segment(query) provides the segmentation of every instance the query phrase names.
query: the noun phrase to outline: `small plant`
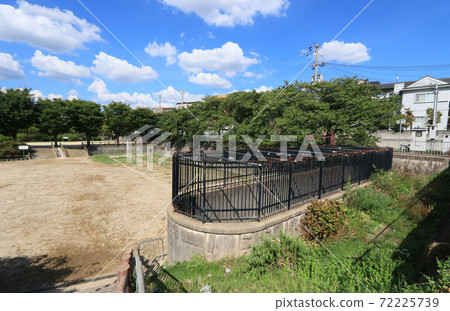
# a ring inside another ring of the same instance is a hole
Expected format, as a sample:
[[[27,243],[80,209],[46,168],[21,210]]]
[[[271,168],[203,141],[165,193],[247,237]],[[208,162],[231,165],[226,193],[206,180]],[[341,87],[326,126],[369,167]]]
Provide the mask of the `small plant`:
[[[253,247],[253,250],[250,256],[246,258],[247,269],[253,277],[258,278],[267,272],[276,271],[280,271],[284,269],[290,270],[294,274],[297,266],[300,259],[304,261],[308,256],[310,252],[305,242],[296,237],[289,236],[281,232],[279,237],[274,239],[264,238],[262,243]]]
[[[438,267],[437,272],[437,276],[435,280],[434,281],[432,277],[427,277],[428,281],[431,283],[431,287],[430,291],[436,293],[450,293],[450,257],[446,257],[448,259],[441,261],[437,258],[437,265]]]
[[[319,239],[330,237],[336,234],[346,221],[346,212],[347,210],[342,202],[328,200],[322,201],[317,200],[312,202],[307,211],[305,217],[302,221],[302,223],[313,235]],[[310,240],[314,240],[314,239],[309,232],[305,232],[305,237]]]
[[[188,262],[187,265],[189,271],[200,271],[207,267],[208,265],[208,264],[205,258],[196,254],[194,254],[191,261]]]
[[[393,198],[386,194],[381,191],[381,189],[377,189],[372,187],[366,187],[364,188],[360,188],[354,191],[349,195],[345,198],[347,206],[350,208],[362,211],[369,214],[372,218],[378,221],[387,222],[396,214],[398,214],[397,208],[395,207],[395,203]]]

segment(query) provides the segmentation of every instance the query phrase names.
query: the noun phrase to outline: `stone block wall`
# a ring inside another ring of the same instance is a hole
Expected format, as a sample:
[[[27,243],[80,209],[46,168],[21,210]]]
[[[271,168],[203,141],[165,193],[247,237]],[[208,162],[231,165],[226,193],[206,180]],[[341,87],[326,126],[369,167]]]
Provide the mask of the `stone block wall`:
[[[173,211],[168,211],[168,258],[169,264],[191,260],[194,254],[204,257],[209,261],[219,260],[223,258],[235,258],[249,253],[252,249],[252,247],[260,242],[262,236],[269,236],[277,234],[281,231],[291,235],[298,234],[299,219],[303,217],[307,209],[306,204],[288,212],[285,212],[262,221],[258,222],[226,223],[204,223]]]
[[[393,164],[392,169],[405,173],[424,174],[433,174],[444,170],[448,168],[450,162],[450,158],[446,157],[439,156],[421,155],[402,155],[394,154],[393,160]]]

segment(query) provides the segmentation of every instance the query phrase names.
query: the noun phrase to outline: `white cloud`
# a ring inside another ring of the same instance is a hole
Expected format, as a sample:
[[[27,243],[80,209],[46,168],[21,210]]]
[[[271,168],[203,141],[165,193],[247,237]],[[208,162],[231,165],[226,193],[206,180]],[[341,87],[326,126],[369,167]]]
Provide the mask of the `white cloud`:
[[[157,102],[152,98],[151,94],[138,93],[136,92],[132,94],[126,92],[114,93],[110,93],[104,81],[100,79],[96,79],[88,88],[89,91],[95,93],[99,101],[104,102],[111,102],[113,101],[126,103],[131,104],[135,104],[136,106],[151,107],[157,107]]]
[[[90,69],[81,65],[77,65],[71,61],[66,61],[62,60],[55,56],[45,55],[39,50],[36,50],[34,55],[31,60],[31,64],[42,72],[37,73],[40,76],[51,78],[57,80],[68,83],[82,84],[80,78],[86,78],[91,76]]]
[[[346,43],[342,41],[333,41],[329,43],[324,41],[320,53],[323,57],[324,61],[336,61],[340,63],[344,63],[353,64],[363,62],[372,59],[368,53],[369,49],[365,45],[361,43]]]
[[[44,96],[42,92],[38,90],[33,90],[29,92],[31,93],[30,94],[34,95],[35,100],[38,100],[40,98],[44,99],[47,97],[45,96]]]
[[[59,94],[55,94],[51,93],[47,96],[47,98],[52,100],[56,98],[63,99],[65,98],[61,95]]]
[[[58,8],[47,8],[42,6],[31,4],[25,1],[18,1],[18,8],[8,5],[0,5],[0,40],[27,43],[32,46],[50,50],[56,53],[62,53],[84,48],[84,43],[95,41],[101,41],[100,30],[97,26],[75,16],[71,11],[67,10],[62,11]]]
[[[244,77],[252,78],[256,78],[258,79],[263,77],[263,74],[258,74],[251,72],[245,72],[244,75]]]
[[[96,58],[93,62],[95,66],[91,68],[93,72],[119,83],[132,83],[143,82],[148,81],[154,79],[158,76],[156,72],[149,66],[145,66],[137,67],[130,64],[125,60],[120,59],[109,55],[101,51],[96,57]]]
[[[250,51],[249,53],[255,57],[260,57],[260,54],[256,53],[257,52]]]
[[[79,99],[78,95],[79,93],[75,90],[73,89],[69,91],[68,93],[69,97],[68,95],[68,100]]]
[[[163,45],[159,45],[155,40],[153,43],[149,43],[147,47],[145,48],[145,52],[146,52],[153,57],[157,56],[166,57],[166,65],[170,65],[176,62],[176,57],[177,51],[176,47],[172,46],[169,42],[167,42]]]
[[[253,18],[258,15],[267,16],[267,15],[282,16],[290,4],[287,0],[222,0],[218,1],[204,0],[189,1],[183,0],[158,0],[168,6],[172,6],[177,8],[185,13],[194,13],[197,15],[210,25],[232,27],[236,25],[253,25]]]
[[[183,101],[182,100],[182,96],[181,91],[177,91],[174,87],[170,86],[168,88],[158,92],[153,93],[156,97],[161,94],[162,103],[167,102],[174,103]],[[183,98],[184,102],[189,102],[202,101],[205,95],[201,95],[191,94],[188,92],[184,91]]]
[[[57,98],[63,99],[63,96],[59,94],[55,94],[51,93],[46,96],[40,91],[38,90],[33,90],[29,92],[34,96],[35,100],[38,100],[39,98],[44,99],[52,99],[50,100]]]
[[[232,84],[227,80],[218,76],[217,74],[205,73],[199,73],[198,75],[194,76],[189,76],[189,82],[201,85],[210,87],[223,88],[228,88],[232,87]]]
[[[245,71],[250,65],[258,63],[256,59],[245,57],[242,50],[237,43],[227,42],[222,47],[209,50],[194,49],[192,53],[184,52],[178,55],[179,65],[186,71],[198,74],[204,70],[211,71],[218,71],[225,72],[228,76],[232,76],[233,73]]]
[[[270,91],[274,90],[273,89],[272,87],[262,86],[258,88],[254,88],[254,90],[258,93]],[[246,89],[245,92],[250,92],[253,90]]]
[[[215,34],[214,36],[213,34],[210,30],[208,33],[208,38],[213,39],[215,38]]]
[[[14,59],[12,55],[5,53],[0,53],[0,80],[14,80],[21,79],[25,78],[25,74],[23,70],[22,71],[22,66],[15,60]]]

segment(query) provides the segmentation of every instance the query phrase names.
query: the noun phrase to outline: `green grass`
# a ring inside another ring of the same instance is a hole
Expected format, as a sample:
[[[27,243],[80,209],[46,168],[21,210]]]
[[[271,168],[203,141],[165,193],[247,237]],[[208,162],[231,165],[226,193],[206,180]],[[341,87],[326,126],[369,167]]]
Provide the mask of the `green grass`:
[[[120,163],[126,165],[136,165],[136,159],[134,156],[131,164],[127,162],[126,154],[122,153],[116,153],[114,154],[100,154],[94,155],[90,158],[95,162],[98,162],[112,165],[116,165]],[[153,154],[153,162],[155,166],[160,166],[164,168],[170,169],[172,166],[172,162],[170,158],[163,162],[158,164],[159,159],[163,158],[163,156],[159,154]],[[147,156],[142,156],[142,161],[145,168]]]
[[[164,271],[158,276],[147,280],[147,291],[151,291],[156,287],[163,292],[199,292],[205,283],[215,292],[378,292],[431,292],[448,288],[448,277],[442,277],[435,283],[430,283],[431,277],[426,277],[424,273],[436,262],[435,258],[428,258],[429,263],[428,267],[421,266],[424,251],[439,233],[436,228],[443,225],[444,214],[449,212],[450,169],[439,174],[427,177],[421,176],[407,176],[396,173],[379,172],[372,177],[374,187],[363,190],[349,191],[346,200],[348,205],[345,229],[338,236],[322,240],[330,252],[316,244],[282,234],[265,240],[260,244],[253,247],[252,253],[248,256],[209,263],[204,259],[195,255],[191,262],[178,263],[172,266],[166,266]],[[231,270],[228,276],[224,273],[227,268]],[[432,284],[440,284],[438,288]]]

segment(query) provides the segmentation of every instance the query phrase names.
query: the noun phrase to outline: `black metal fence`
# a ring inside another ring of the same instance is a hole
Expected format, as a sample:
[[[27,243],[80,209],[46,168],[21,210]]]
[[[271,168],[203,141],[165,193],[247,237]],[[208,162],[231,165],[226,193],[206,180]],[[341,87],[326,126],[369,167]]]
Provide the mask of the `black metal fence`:
[[[247,221],[261,220],[298,205],[331,192],[344,189],[346,182],[357,183],[366,180],[375,169],[389,170],[392,166],[393,149],[383,148],[328,146],[321,146],[322,158],[317,155],[311,150],[301,153],[302,160],[298,156],[299,150],[289,149],[285,155],[272,150],[261,150],[261,154],[265,157],[266,161],[261,161],[249,150],[239,151],[232,155],[226,152],[220,156],[201,154],[197,160],[192,153],[178,153],[173,156],[173,186],[172,193],[174,210],[204,222]]]

